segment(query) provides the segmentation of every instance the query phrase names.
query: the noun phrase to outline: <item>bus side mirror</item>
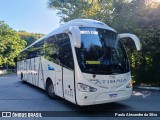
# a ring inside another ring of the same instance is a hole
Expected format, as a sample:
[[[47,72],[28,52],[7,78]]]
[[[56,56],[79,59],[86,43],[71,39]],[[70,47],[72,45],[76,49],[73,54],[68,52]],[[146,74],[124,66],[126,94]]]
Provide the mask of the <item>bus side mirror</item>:
[[[139,38],[135,35],[128,33],[124,33],[122,34],[118,34],[118,38],[120,39],[129,37],[132,38],[132,39],[134,42],[138,52],[141,48],[140,42]]]
[[[80,30],[77,26],[73,26],[69,28],[69,30],[71,34],[73,41],[74,46],[78,48],[82,47],[81,46],[81,37]]]

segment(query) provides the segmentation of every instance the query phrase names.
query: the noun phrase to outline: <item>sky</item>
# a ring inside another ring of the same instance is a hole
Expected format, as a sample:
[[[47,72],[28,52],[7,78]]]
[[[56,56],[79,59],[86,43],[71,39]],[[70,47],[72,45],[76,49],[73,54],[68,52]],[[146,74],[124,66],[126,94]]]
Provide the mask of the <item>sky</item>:
[[[12,28],[17,31],[22,30],[29,32],[39,33],[43,33],[46,34],[52,31],[58,27],[59,27],[60,23],[60,19],[56,14],[56,10],[52,10],[47,7],[47,1],[49,0],[0,0],[0,20],[5,22],[7,24]]]

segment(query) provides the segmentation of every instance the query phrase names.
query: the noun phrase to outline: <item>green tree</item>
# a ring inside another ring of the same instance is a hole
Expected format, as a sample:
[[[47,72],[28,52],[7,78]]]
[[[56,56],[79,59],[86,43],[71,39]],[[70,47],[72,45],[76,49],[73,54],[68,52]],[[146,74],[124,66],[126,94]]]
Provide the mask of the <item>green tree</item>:
[[[151,1],[145,0],[132,0],[132,2],[126,3],[121,3],[122,5],[117,4],[119,3],[115,3],[116,9],[115,8],[116,13],[114,17],[113,24],[113,25],[118,31],[123,32],[131,32],[135,34],[140,38],[142,45],[142,49],[137,55],[137,52],[130,49],[132,44],[128,43],[128,48],[127,48],[129,55],[129,56],[131,63],[132,72],[136,79],[137,83],[158,84],[160,84],[158,76],[160,73],[159,69],[160,65],[160,63],[158,59],[160,59],[160,47],[159,49],[160,41],[160,11],[160,3],[150,0]]]
[[[3,22],[5,21],[0,21],[0,65],[1,67],[6,65],[6,64],[10,66],[14,66],[15,64],[14,60],[16,56],[17,56],[21,49],[22,50],[25,46],[26,42],[20,38],[20,36],[11,28],[5,23]]]
[[[27,46],[31,44],[42,37],[43,36],[45,35],[41,33],[29,33],[25,31],[18,31],[17,33],[21,38],[22,39],[26,41],[27,42]]]
[[[109,15],[113,14],[113,9],[112,4],[113,0],[48,0],[48,6],[50,9],[54,9],[58,10],[57,15],[59,15],[61,19],[62,22],[66,22],[73,19],[80,18],[87,18],[94,19],[98,20],[103,21],[107,18],[112,17]]]
[[[66,22],[72,19],[81,18],[89,18],[98,20],[102,21],[116,29],[119,33],[129,32],[135,34],[140,38],[142,45],[142,50],[138,53],[134,50],[135,48],[133,42],[127,41],[128,40],[123,40],[123,41],[126,46],[127,52],[129,53],[129,57],[132,71],[134,76],[134,78],[137,82],[138,83],[142,83],[160,84],[159,78],[158,77],[160,73],[159,66],[160,68],[160,47],[159,49],[160,41],[160,2],[152,0],[75,0],[48,0],[48,6],[50,9],[54,9],[58,10],[58,14],[61,18],[61,22]]]

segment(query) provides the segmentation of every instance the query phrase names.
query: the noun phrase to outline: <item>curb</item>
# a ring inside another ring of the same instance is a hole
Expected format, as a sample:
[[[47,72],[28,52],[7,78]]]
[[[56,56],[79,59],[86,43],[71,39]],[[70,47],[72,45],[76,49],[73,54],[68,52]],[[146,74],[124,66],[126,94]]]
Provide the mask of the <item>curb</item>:
[[[135,88],[146,90],[147,90],[160,91],[160,87],[147,87],[139,86],[135,86]]]

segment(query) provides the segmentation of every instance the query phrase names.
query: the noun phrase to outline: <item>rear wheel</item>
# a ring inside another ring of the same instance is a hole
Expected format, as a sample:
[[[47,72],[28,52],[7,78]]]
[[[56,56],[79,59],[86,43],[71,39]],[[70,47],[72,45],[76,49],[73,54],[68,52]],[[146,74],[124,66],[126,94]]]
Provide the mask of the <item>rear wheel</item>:
[[[47,94],[51,99],[52,97],[52,99],[56,97],[54,90],[54,87],[52,82],[50,80],[48,83],[47,81],[46,90]]]

